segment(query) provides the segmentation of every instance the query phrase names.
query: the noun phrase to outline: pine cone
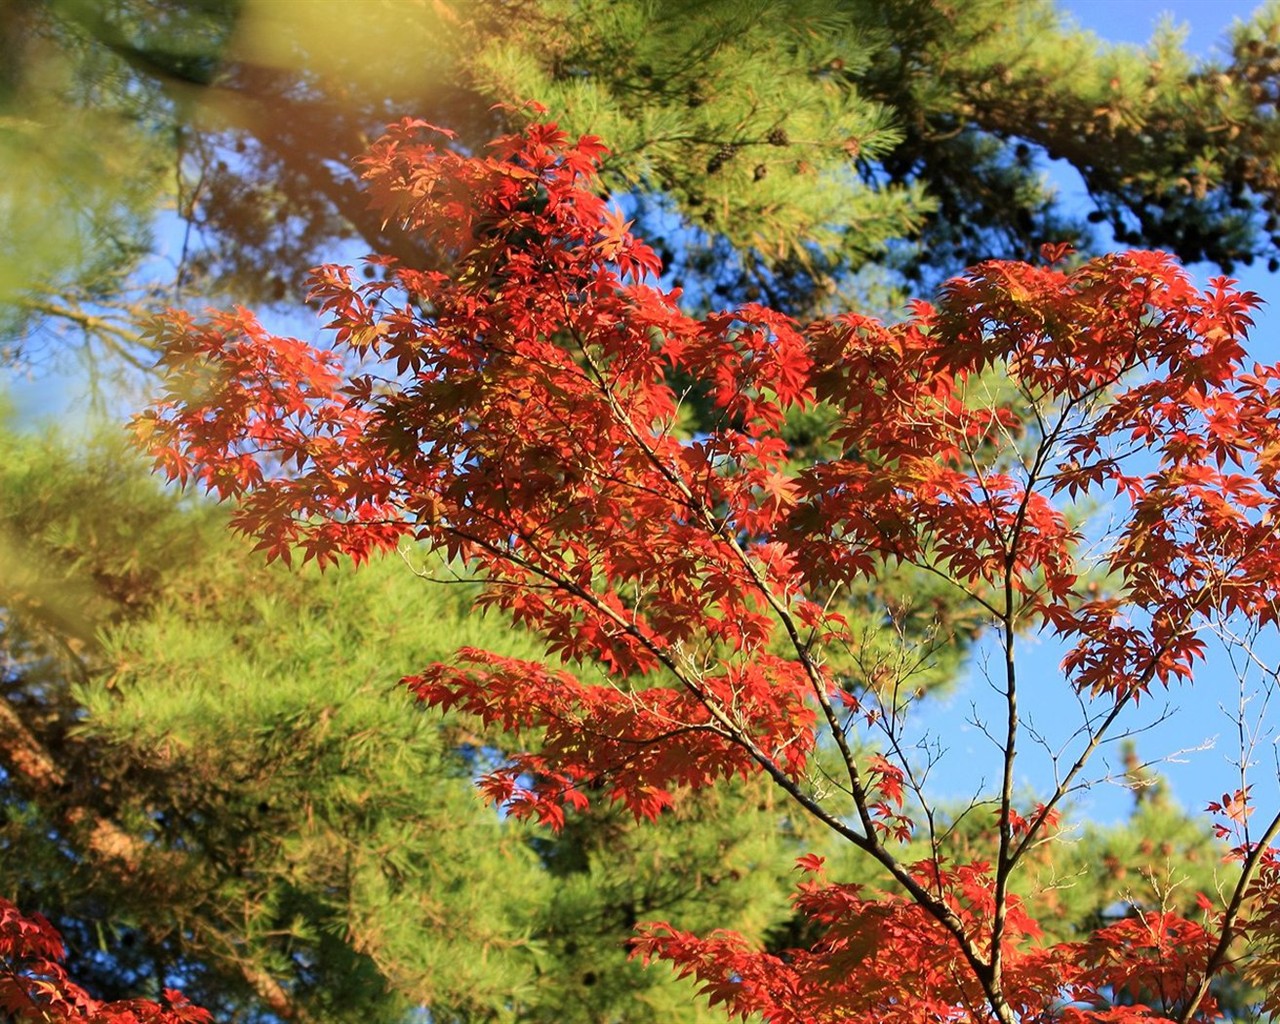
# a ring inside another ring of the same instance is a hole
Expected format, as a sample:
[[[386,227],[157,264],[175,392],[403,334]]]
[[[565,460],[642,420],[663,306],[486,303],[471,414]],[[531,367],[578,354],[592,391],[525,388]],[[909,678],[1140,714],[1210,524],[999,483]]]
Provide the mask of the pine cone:
[[[777,127],[770,131],[766,138],[769,144],[775,146],[785,146],[789,144],[789,137],[785,129],[781,127]]]
[[[706,170],[708,174],[714,174],[729,160],[734,156],[737,148],[736,144],[728,143],[720,147],[707,163]]]

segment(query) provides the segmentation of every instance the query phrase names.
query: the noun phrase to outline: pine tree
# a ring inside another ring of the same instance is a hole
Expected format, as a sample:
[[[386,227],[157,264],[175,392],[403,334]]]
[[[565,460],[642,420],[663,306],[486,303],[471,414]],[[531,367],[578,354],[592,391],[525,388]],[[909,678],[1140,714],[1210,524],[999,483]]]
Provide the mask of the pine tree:
[[[772,803],[756,786],[686,802],[663,830],[637,832],[622,812],[603,811],[551,842],[485,808],[471,779],[502,759],[501,736],[459,720],[416,713],[395,679],[461,644],[492,644],[531,658],[542,649],[495,618],[468,614],[476,584],[431,587],[395,557],[360,574],[266,571],[243,543],[228,538],[222,515],[164,494],[116,442],[98,441],[78,453],[48,438],[6,434],[0,440],[4,695],[0,705],[0,757],[3,761],[0,891],[52,919],[71,947],[72,974],[107,998],[159,991],[180,978],[186,995],[222,1016],[328,1021],[393,1020],[424,1004],[438,1021],[591,1021],[622,1013],[632,1020],[673,1021],[691,1001],[688,985],[626,961],[625,942],[637,920],[661,913],[702,925],[727,918],[758,936],[784,918],[792,845],[775,831]],[[447,568],[430,563],[430,573],[456,579]]]
[[[799,311],[824,305],[833,287],[899,297],[903,284],[932,283],[983,257],[1028,257],[1044,242],[1069,241],[1086,252],[1108,244],[1086,221],[1106,221],[1122,244],[1163,246],[1186,260],[1211,259],[1226,268],[1255,259],[1277,259],[1271,106],[1280,14],[1270,7],[1234,31],[1229,61],[1195,63],[1166,31],[1145,50],[1107,46],[1068,23],[1049,0],[1010,5],[994,0],[818,3],[726,2],[451,4],[278,5],[265,0],[99,5],[80,0],[23,4],[6,21],[14,55],[5,131],[22,148],[35,133],[64,147],[77,117],[114,134],[94,149],[117,160],[75,195],[106,197],[125,182],[152,196],[166,167],[178,185],[168,198],[190,228],[177,256],[179,297],[221,288],[237,301],[301,298],[305,271],[345,241],[424,265],[439,256],[367,211],[349,168],[378,126],[408,113],[450,126],[473,146],[534,115],[521,101],[538,100],[570,131],[607,137],[614,151],[602,182],[632,203],[692,301],[709,307],[756,296]],[[1066,209],[1041,180],[1045,158],[1063,158],[1085,178],[1094,209]],[[116,233],[125,253],[150,248],[144,231]],[[38,84],[62,106],[34,102]],[[84,307],[77,326],[98,330]],[[73,162],[50,163],[55,181]],[[141,145],[149,165],[128,157]]]

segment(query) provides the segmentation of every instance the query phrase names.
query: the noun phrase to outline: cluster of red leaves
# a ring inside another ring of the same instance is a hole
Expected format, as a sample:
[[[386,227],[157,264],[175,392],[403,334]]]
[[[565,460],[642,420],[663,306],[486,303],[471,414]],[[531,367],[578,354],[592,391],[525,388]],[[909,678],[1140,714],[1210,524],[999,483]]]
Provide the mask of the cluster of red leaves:
[[[490,583],[483,600],[548,637],[548,652],[572,662],[594,661],[618,677],[649,673],[676,657],[726,652],[718,670],[701,673],[699,692],[664,686],[635,695],[579,685],[540,666],[463,660],[408,680],[420,695],[441,706],[458,705],[497,722],[550,728],[540,756],[517,758],[489,782],[492,794],[516,801],[513,809],[558,822],[560,802],[577,802],[575,783],[611,777],[611,792],[641,814],[658,814],[671,789],[749,770],[751,753],[727,738],[735,729],[749,732],[758,751],[794,777],[813,746],[807,677],[795,662],[763,653],[776,625],[770,599],[796,605],[798,573],[787,550],[742,540],[770,532],[794,503],[776,427],[781,408],[804,399],[805,343],[787,319],[760,307],[702,324],[681,314],[672,296],[635,279],[659,269],[653,252],[630,235],[589,186],[600,145],[589,138],[572,145],[550,125],[495,143],[493,155],[479,159],[434,149],[430,127],[407,121],[386,135],[365,161],[373,199],[388,217],[425,232],[454,260],[450,273],[410,271],[380,260],[387,278],[354,286],[347,268],[322,267],[312,283],[340,348],[388,368],[389,377],[335,375],[332,355],[269,336],[242,310],[198,324],[176,313],[156,324],[169,373],[165,398],[137,426],[167,474],[183,481],[193,472],[220,496],[238,498],[236,520],[274,557],[287,558],[295,545],[323,565],[346,553],[359,559],[410,534],[479,565]],[[716,375],[726,414],[745,424],[686,442],[672,431],[679,401],[665,382],[673,369]],[[808,603],[799,611],[807,628],[820,628],[824,615]],[[540,783],[516,792],[516,779],[535,777]],[[621,733],[624,746],[599,741]]]
[[[209,1012],[192,1005],[176,990],[165,990],[166,1005],[143,999],[106,1002],[95,999],[69,979],[61,962],[64,956],[62,941],[55,929],[40,915],[24,915],[10,902],[0,898],[0,1008],[7,1020],[38,1022],[42,1024],[207,1024],[211,1019]]]
[[[1280,584],[1280,369],[1243,366],[1242,342],[1256,298],[1220,280],[1201,292],[1166,254],[1131,252],[1079,266],[984,262],[892,327],[852,313],[805,327],[758,305],[694,320],[652,282],[659,261],[596,192],[597,139],[570,140],[550,124],[499,140],[480,157],[439,147],[449,133],[412,120],[392,128],[363,161],[374,207],[445,254],[448,270],[417,270],[374,258],[375,279],[355,284],[347,267],[319,268],[312,290],[352,371],[340,372],[335,355],[266,333],[245,310],[199,322],[175,313],[157,323],[168,391],[136,424],[162,470],[236,500],[236,522],[276,558],[298,548],[322,564],[415,540],[478,568],[486,582],[482,600],[545,638],[549,655],[599,668],[600,685],[536,664],[469,650],[406,681],[423,701],[544,737],[538,753],[517,754],[483,784],[497,802],[555,825],[597,792],[653,819],[679,789],[762,770],[819,819],[889,864],[885,843],[909,837],[901,768],[883,757],[855,755],[845,740],[859,703],[823,671],[823,645],[855,641],[841,616],[814,601],[899,560],[946,577],[1009,631],[1045,623],[1072,644],[1064,666],[1076,688],[1120,706],[1193,671],[1204,621],[1217,613],[1274,623]],[[1004,805],[996,865],[926,863],[894,869],[907,898],[806,881],[796,906],[825,930],[814,948],[769,957],[731,934],[699,938],[655,924],[636,948],[698,978],[712,999],[768,1020],[988,1020],[994,1000],[1003,1020],[1152,1020],[1182,1004],[1209,1020],[1216,1011],[1196,985],[1210,963],[1205,929],[1165,914],[1118,922],[1079,944],[1040,947],[1035,922],[1005,887],[1014,859],[1053,826],[1052,805],[1023,818]],[[845,457],[795,468],[778,429],[788,412],[820,403],[834,411]],[[1096,561],[1083,564],[1064,502],[1082,494],[1116,501],[1118,526]],[[847,760],[850,806],[828,812],[801,782],[823,730]],[[705,381],[711,427],[691,437],[677,429],[682,400],[670,380]],[[1105,594],[1081,580],[1107,578]]]
[[[696,788],[736,774],[746,777],[757,767],[741,746],[734,743],[714,721],[708,708],[684,691],[663,685],[631,693],[610,687],[584,685],[569,673],[473,649],[462,649],[454,665],[438,664],[404,681],[422,701],[443,709],[457,708],[498,726],[513,737],[535,726],[543,730],[539,753],[516,753],[481,782],[486,795],[517,817],[534,816],[558,829],[564,822],[564,806],[586,807],[585,788],[603,789],[641,818],[653,819],[671,803],[671,791],[680,786]],[[759,745],[794,777],[803,769],[814,712],[803,701],[804,684],[793,664],[761,652],[755,664],[732,664],[706,680],[703,690],[709,702],[736,708]]]
[[[720,932],[704,938],[661,924],[645,925],[633,948],[640,957],[671,962],[681,976],[695,977],[704,996],[744,1020],[756,1014],[769,1024],[917,1024],[924,1021],[993,1021],[981,984],[964,949],[919,904],[899,896],[864,891],[861,886],[832,884],[823,877],[821,858],[809,856],[799,862],[810,878],[801,883],[794,905],[821,933],[811,948],[775,955],[760,951],[734,933]],[[1215,939],[1203,927],[1167,913],[1149,913],[1100,928],[1085,942],[1045,946],[1036,944],[1041,929],[1016,897],[1009,909],[1003,982],[1005,999],[1019,1021],[1134,1024],[1167,1021],[1168,1009],[1184,1003],[1199,981]],[[973,936],[990,941],[994,884],[988,865],[976,863],[949,869],[923,861],[913,869],[919,881],[945,900]],[[1195,1020],[1215,1020],[1216,1005],[1210,996],[1203,1002]]]

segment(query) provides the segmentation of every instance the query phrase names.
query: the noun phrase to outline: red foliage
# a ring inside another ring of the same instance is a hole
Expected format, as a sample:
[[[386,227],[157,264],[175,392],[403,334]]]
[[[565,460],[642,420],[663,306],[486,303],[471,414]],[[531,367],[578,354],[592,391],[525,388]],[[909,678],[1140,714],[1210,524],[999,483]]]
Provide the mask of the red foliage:
[[[192,1005],[176,990],[165,990],[166,1005],[142,999],[107,1002],[94,999],[68,978],[61,962],[64,956],[62,941],[55,929],[40,915],[24,915],[12,904],[0,897],[0,1009],[8,1020],[39,1022],[43,1024],[208,1024],[211,1018],[208,1012]]]
[[[406,681],[425,703],[464,710],[513,733],[541,731],[539,752],[515,755],[483,784],[495,802],[554,825],[598,795],[623,802],[639,818],[657,818],[677,789],[764,771],[805,811],[874,858],[894,881],[886,893],[823,880],[820,859],[806,857],[796,908],[821,935],[813,947],[772,956],[731,933],[699,938],[662,923],[645,927],[636,954],[668,961],[732,1013],[775,1021],[1208,1020],[1217,1013],[1201,982],[1221,969],[1239,906],[1224,907],[1215,933],[1163,912],[1117,922],[1076,943],[1049,945],[1008,883],[1023,854],[1052,833],[1069,782],[1025,816],[1013,807],[1009,769],[987,863],[900,862],[896,845],[913,834],[908,764],[851,742],[860,700],[824,669],[823,649],[857,641],[829,597],[899,561],[945,577],[998,624],[1009,653],[1010,735],[1016,734],[1012,638],[1026,627],[1049,626],[1071,646],[1063,666],[1071,686],[1110,709],[1104,729],[1153,687],[1192,677],[1208,617],[1237,615],[1271,626],[1279,600],[1280,369],[1242,364],[1253,296],[1220,279],[1201,292],[1165,253],[1128,252],[1063,268],[1064,249],[1046,251],[1049,266],[983,262],[893,326],[854,313],[806,326],[758,305],[694,320],[653,283],[659,261],[598,194],[592,171],[603,147],[540,124],[476,157],[441,148],[447,132],[409,120],[392,128],[362,162],[373,204],[385,217],[428,237],[450,269],[421,271],[373,258],[377,279],[357,284],[344,266],[316,270],[312,295],[328,316],[334,352],[271,336],[243,309],[202,321],[171,313],[154,327],[169,373],[166,393],[136,425],[164,472],[237,500],[235,519],[273,558],[360,559],[409,537],[476,567],[487,581],[481,600],[546,638],[548,656],[596,666],[603,681],[589,685],[566,671],[471,650]],[[844,457],[797,468],[778,430],[787,413],[821,403],[834,413]],[[1075,496],[1113,499],[1118,522],[1110,546],[1088,562],[1064,509]],[[689,437],[680,431],[677,378],[703,381],[711,427]],[[846,774],[824,799],[808,777],[818,742],[834,747]]]

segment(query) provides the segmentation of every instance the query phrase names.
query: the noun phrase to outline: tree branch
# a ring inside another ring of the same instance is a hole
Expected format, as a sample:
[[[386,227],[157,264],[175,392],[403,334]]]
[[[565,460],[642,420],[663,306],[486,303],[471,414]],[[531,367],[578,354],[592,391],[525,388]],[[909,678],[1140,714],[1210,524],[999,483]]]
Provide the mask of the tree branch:
[[[86,835],[80,854],[86,855],[121,884],[135,883],[147,856],[145,843],[87,803],[68,802],[70,784],[66,773],[18,714],[8,700],[0,697],[0,760],[11,777],[21,780],[30,791],[49,804],[62,807],[61,819],[72,831]],[[210,934],[227,951],[222,955],[233,963],[246,983],[272,1013],[285,1020],[305,1022],[308,1016],[281,983],[258,965],[237,952],[233,941],[212,929],[203,920],[193,926],[197,934]]]
[[[1256,874],[1263,856],[1280,833],[1280,811],[1272,819],[1260,840],[1251,848],[1244,862],[1241,874],[1228,905],[1223,914],[1219,939],[1208,959],[1200,982],[1193,996],[1177,1019],[1178,1024],[1189,1024],[1208,991],[1214,977],[1226,964],[1230,944],[1235,936],[1235,928],[1247,894],[1247,889]]]

